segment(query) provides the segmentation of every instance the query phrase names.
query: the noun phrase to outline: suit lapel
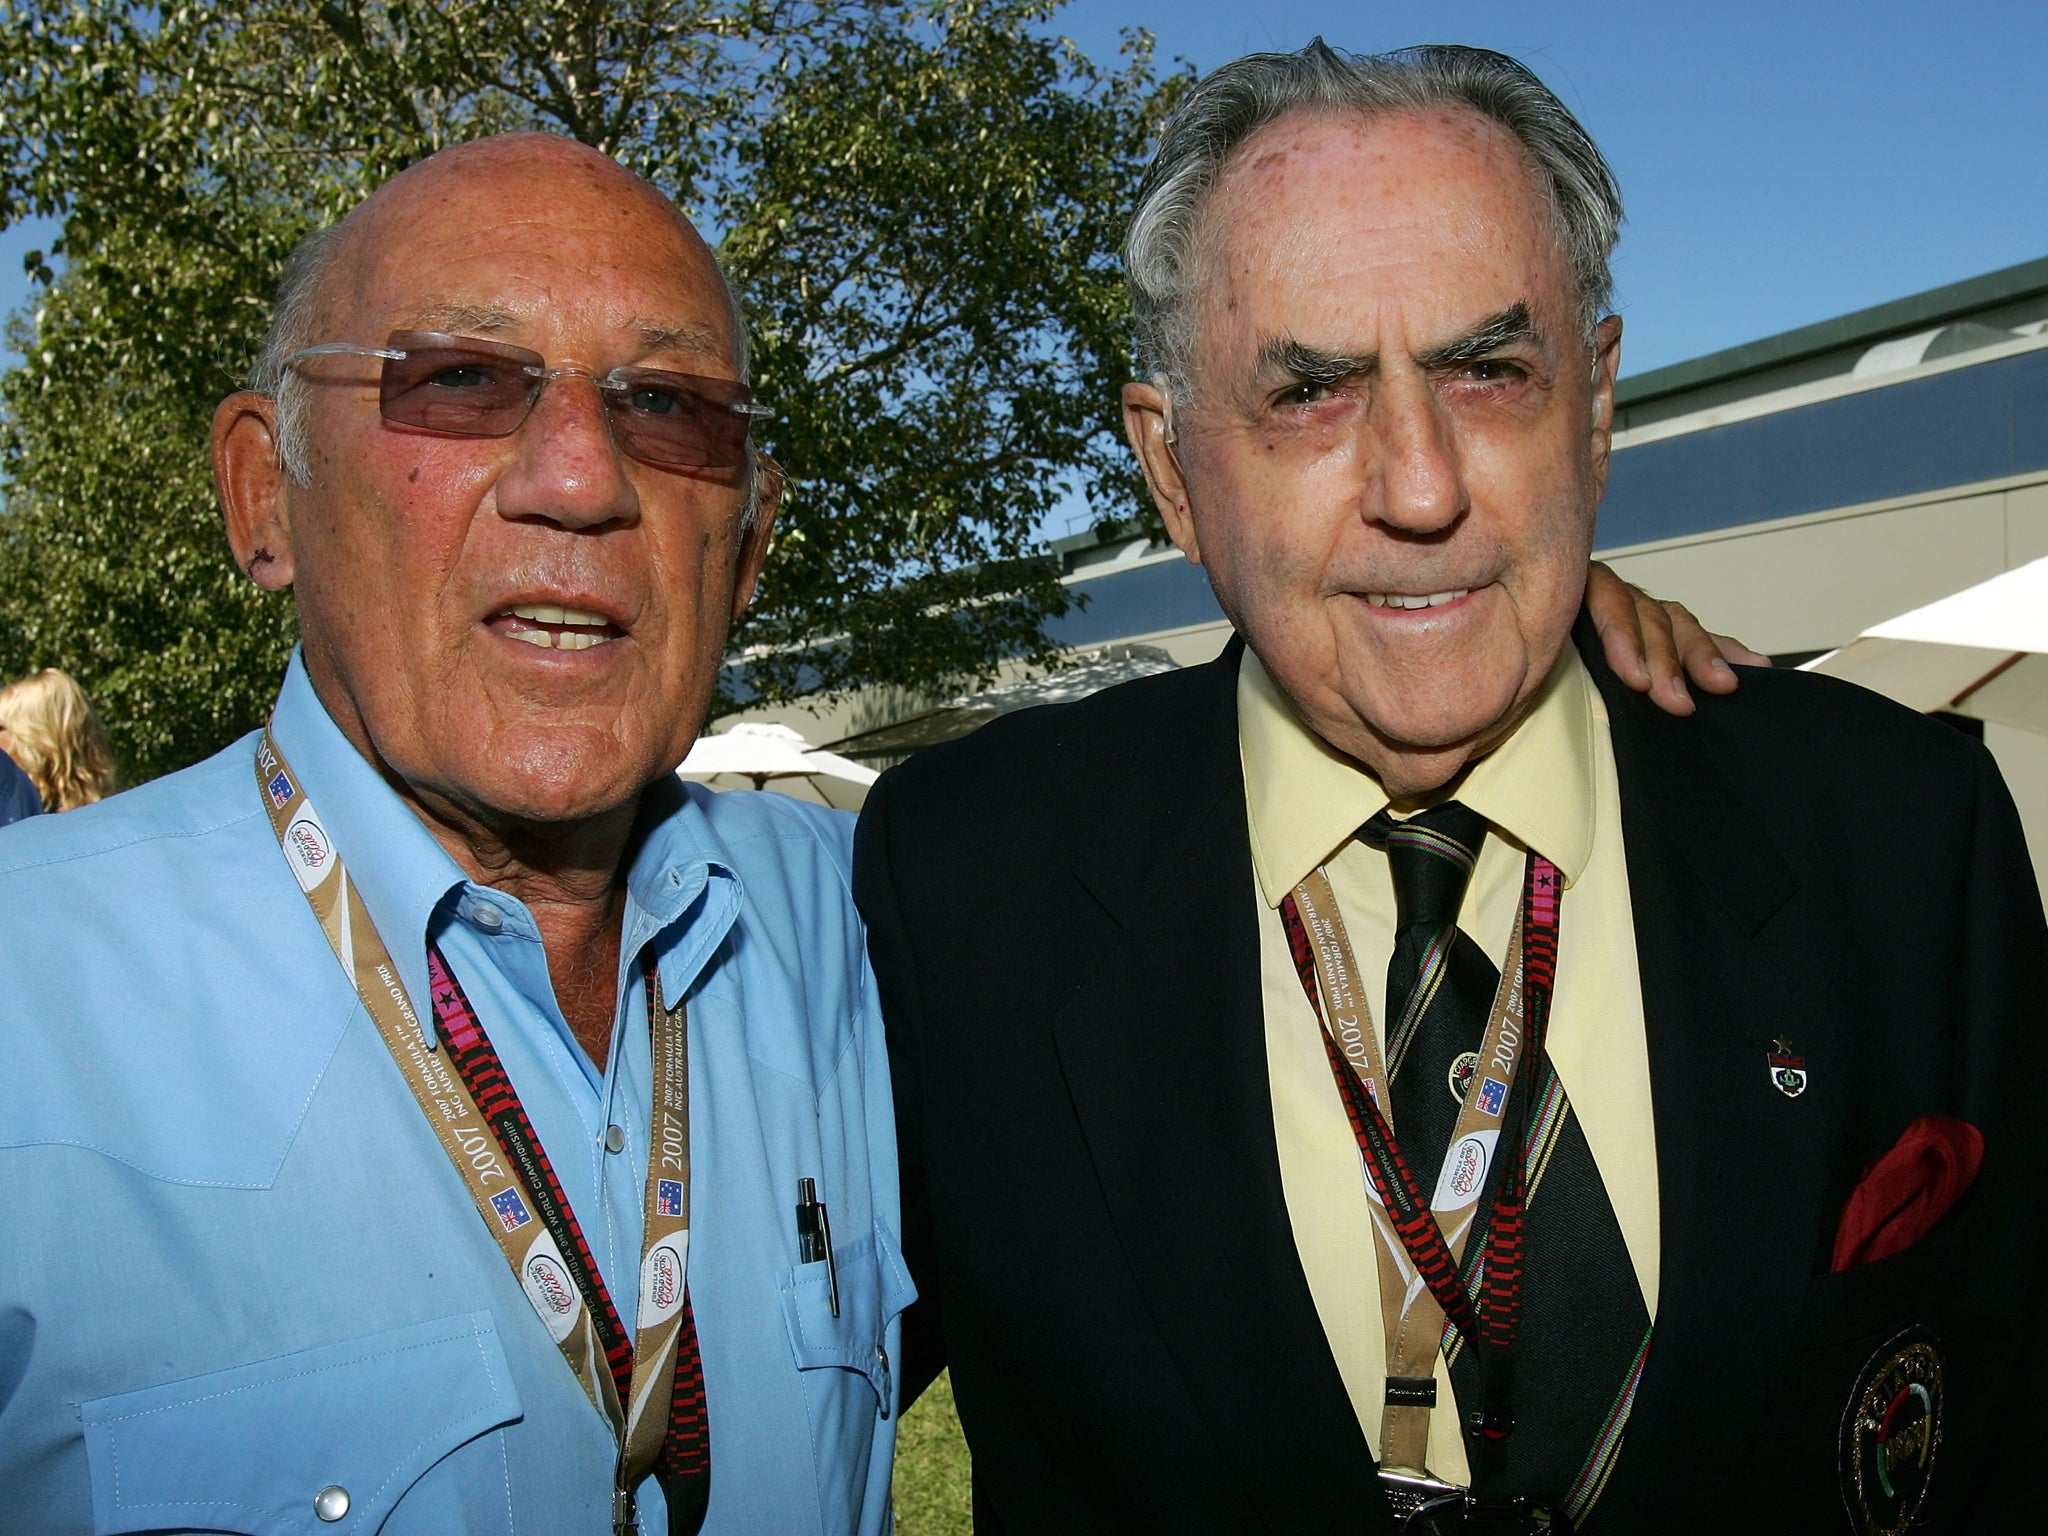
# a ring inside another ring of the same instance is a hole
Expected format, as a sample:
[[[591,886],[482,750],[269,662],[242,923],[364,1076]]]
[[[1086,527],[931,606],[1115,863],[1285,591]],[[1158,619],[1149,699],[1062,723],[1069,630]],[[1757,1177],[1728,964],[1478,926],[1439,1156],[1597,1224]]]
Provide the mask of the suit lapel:
[[[1161,738],[1199,754],[1153,787],[1152,803],[1171,808],[1118,845],[1095,848],[1076,876],[1119,926],[1092,976],[1052,1026],[1066,1082],[1131,1272],[1161,1335],[1183,1362],[1183,1383],[1225,1447],[1234,1448],[1267,1516],[1353,1527],[1379,1512],[1371,1463],[1320,1324],[1295,1248],[1280,1178],[1266,1063],[1253,879],[1236,734],[1236,647],[1217,663],[1190,719],[1170,725]]]
[[[1800,984],[1783,963],[1782,933],[1796,904],[1797,881],[1769,844],[1769,818],[1756,812],[1748,789],[1711,754],[1712,736],[1662,712],[1613,678],[1583,624],[1578,640],[1608,705],[1618,777],[1651,1073],[1660,1200],[1660,1294],[1654,1339],[1614,1482],[1601,1506],[1604,1521],[1624,1529],[1668,1503],[1673,1488],[1700,1487],[1699,1445],[1758,1413],[1815,1261],[1811,1245],[1825,1172],[1811,1152],[1813,1126],[1829,1113],[1825,1103],[1787,1104],[1771,1089],[1765,1057],[1775,1035],[1803,1036]]]

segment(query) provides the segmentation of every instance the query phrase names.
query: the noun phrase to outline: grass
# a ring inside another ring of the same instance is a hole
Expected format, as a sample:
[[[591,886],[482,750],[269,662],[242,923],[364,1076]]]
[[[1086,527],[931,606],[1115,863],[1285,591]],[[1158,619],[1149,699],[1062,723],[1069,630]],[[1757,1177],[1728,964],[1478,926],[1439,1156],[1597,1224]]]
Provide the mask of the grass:
[[[894,1471],[894,1502],[899,1536],[970,1536],[972,1528],[969,1459],[956,1412],[949,1377],[942,1373],[901,1418]]]

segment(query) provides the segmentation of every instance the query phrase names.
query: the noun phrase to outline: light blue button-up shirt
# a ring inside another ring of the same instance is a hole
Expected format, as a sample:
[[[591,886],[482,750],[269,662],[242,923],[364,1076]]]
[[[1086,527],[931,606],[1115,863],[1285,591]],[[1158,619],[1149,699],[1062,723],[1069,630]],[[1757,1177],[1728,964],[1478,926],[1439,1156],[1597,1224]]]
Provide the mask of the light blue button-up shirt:
[[[259,798],[252,736],[196,767],[63,817],[34,818],[0,841],[0,1534],[155,1531],[462,1533],[606,1533],[615,1446],[448,1165],[286,866]],[[327,717],[295,657],[274,712],[274,736],[321,815],[420,1013],[429,1018],[425,949],[437,943],[482,1018],[562,1182],[629,1331],[636,1313],[651,1073],[642,965],[654,956],[666,999],[688,999],[692,1230],[687,1275],[705,1366],[714,1463],[707,1533],[877,1533],[888,1529],[898,1315],[914,1294],[899,1254],[897,1176],[881,1026],[849,885],[851,818],[770,794],[716,795],[666,779],[656,786],[628,872],[617,1025],[603,1072],[580,1050],[556,1004],[537,927],[518,899],[470,881]],[[799,1264],[794,1207],[805,1176],[829,1208],[840,1306],[832,1315],[824,1263]],[[666,1532],[658,1486],[641,1488],[642,1530]]]

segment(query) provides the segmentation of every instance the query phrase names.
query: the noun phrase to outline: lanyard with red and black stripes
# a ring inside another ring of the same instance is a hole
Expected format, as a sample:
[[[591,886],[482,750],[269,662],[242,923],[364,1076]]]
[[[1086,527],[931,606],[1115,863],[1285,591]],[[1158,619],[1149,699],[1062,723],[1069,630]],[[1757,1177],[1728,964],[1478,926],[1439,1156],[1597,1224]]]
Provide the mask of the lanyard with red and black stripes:
[[[484,1027],[436,945],[428,950],[429,978],[437,1032],[484,1119],[533,1200],[533,1212],[548,1231],[591,1320],[620,1404],[631,1404],[636,1362],[634,1349],[576,1215]],[[678,1504],[702,1506],[708,1497],[709,1433],[702,1360],[686,1282],[681,1293],[671,1394],[665,1430],[652,1468],[671,1507],[670,1528],[683,1524]],[[657,971],[650,965],[646,978],[646,1002],[650,1022],[664,1014]],[[643,1306],[643,1315],[660,1310],[661,1290],[679,1278],[658,1272],[642,1274],[643,1289],[654,1286],[653,1307]],[[656,1179],[656,1206],[677,1207],[688,1195],[663,1190]],[[686,1103],[682,1125],[668,1127],[666,1141],[687,1146]],[[615,1526],[631,1514],[629,1507],[614,1512]],[[660,1158],[650,1147],[650,1167],[658,1174]],[[658,1118],[649,1135],[661,1138],[664,1129]]]
[[[312,803],[266,729],[254,760],[258,785],[286,862],[426,1120],[537,1315],[618,1442],[611,1516],[615,1532],[635,1524],[633,1489],[652,1472],[668,1497],[671,1532],[695,1530],[709,1499],[709,1434],[701,1359],[687,1285],[689,1201],[687,1020],[683,1006],[664,1007],[657,970],[650,959],[646,977],[653,1084],[636,1336],[631,1344],[564,1193],[478,1018],[437,949],[428,954],[435,1023],[422,1026],[391,956]]]
[[[1428,1196],[1419,1188],[1386,1114],[1389,1080],[1380,1057],[1357,966],[1324,871],[1318,870],[1281,901],[1280,913],[1301,982],[1318,1019],[1330,1069],[1382,1211],[1382,1302],[1387,1322],[1390,1374],[1407,1379],[1397,1356],[1421,1376],[1446,1319],[1473,1350],[1481,1372],[1480,1434],[1496,1441],[1508,1433],[1508,1390],[1521,1306],[1521,1255],[1531,1094],[1512,1091],[1524,1063],[1541,1061],[1554,981],[1562,881],[1553,863],[1532,850],[1528,856],[1520,915],[1473,1074],[1435,1191]],[[1405,1463],[1420,1467],[1428,1408],[1399,1400],[1390,1383],[1385,1437],[1401,1440]],[[1478,1307],[1460,1279],[1460,1256],[1468,1249],[1472,1221],[1485,1214]],[[1410,1266],[1402,1270],[1383,1242],[1389,1226]],[[1435,1308],[1419,1310],[1409,1277],[1419,1278]]]

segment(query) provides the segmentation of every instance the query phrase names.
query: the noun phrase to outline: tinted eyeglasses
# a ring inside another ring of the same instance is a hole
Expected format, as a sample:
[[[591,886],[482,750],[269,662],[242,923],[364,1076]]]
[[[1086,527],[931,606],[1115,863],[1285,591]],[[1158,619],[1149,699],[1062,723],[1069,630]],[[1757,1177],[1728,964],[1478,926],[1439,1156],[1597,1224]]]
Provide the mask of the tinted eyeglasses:
[[[750,388],[737,381],[642,367],[621,367],[601,376],[576,368],[548,368],[540,354],[500,343],[430,332],[398,331],[380,348],[337,342],[308,347],[285,358],[287,368],[320,357],[348,355],[383,359],[379,411],[386,422],[427,432],[464,437],[505,437],[522,427],[549,382],[565,376],[586,377],[599,392],[617,445],[635,459],[658,466],[723,469],[743,464],[750,423],[773,413],[753,403]]]

